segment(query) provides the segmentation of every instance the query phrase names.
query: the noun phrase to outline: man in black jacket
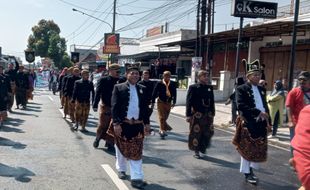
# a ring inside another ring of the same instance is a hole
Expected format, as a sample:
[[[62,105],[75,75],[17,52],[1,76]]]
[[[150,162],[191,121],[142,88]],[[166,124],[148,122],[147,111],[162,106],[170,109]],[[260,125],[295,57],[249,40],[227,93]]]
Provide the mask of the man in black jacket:
[[[0,62],[0,128],[2,125],[4,120],[6,120],[7,116],[7,111],[8,107],[7,106],[9,99],[9,94],[11,93],[10,80],[7,75],[6,76],[3,72],[4,67],[3,66],[4,63],[2,62]]]
[[[186,100],[186,114],[187,120],[190,124],[190,128],[189,141],[188,143],[189,149],[195,151],[194,158],[201,159],[199,152],[205,154],[206,150],[210,144],[211,138],[214,134],[213,119],[215,115],[215,107],[213,89],[212,85],[208,85],[208,75],[207,71],[198,71],[198,83],[190,86],[188,92]]]
[[[80,74],[80,70],[78,68],[74,68],[72,74],[72,76],[68,77],[67,81],[65,85],[64,92],[65,96],[67,97],[69,110],[68,112],[70,116],[72,123],[75,123],[75,114],[74,116],[75,110],[75,103],[71,101],[73,94],[74,84],[77,80],[81,79]]]
[[[99,121],[96,134],[96,138],[94,142],[93,141],[93,145],[96,149],[99,145],[99,141],[103,138],[106,142],[105,147],[107,147],[109,151],[114,151],[114,142],[113,137],[110,136],[106,133],[111,122],[112,117],[111,116],[111,98],[114,85],[118,83],[120,78],[120,66],[117,64],[111,64],[109,67],[109,76],[107,76],[100,78],[97,84],[95,95],[95,98],[93,104],[93,110],[96,112],[98,109],[98,105],[101,98],[101,101],[99,113]]]
[[[19,70],[16,77],[16,101],[17,109],[19,109],[19,105],[22,105],[22,109],[26,109],[27,97],[27,91],[29,88],[29,81],[28,77],[26,73],[24,73],[24,68],[23,66],[19,66]]]
[[[146,94],[149,107],[148,111],[149,115],[150,116],[151,116],[153,109],[151,106],[152,100],[152,95],[154,88],[154,81],[149,80],[150,76],[149,70],[144,70],[142,74],[142,80],[137,83],[140,84],[146,87]]]
[[[14,103],[14,98],[16,91],[16,83],[15,83],[18,70],[19,70],[19,64],[15,59],[15,69],[13,63],[9,63],[8,68],[9,69],[5,71],[5,73],[8,77],[10,82],[11,93],[10,93],[8,98],[9,98],[7,102],[8,102],[8,111],[11,112],[12,112],[12,107]]]
[[[78,128],[79,123],[82,127],[81,131],[83,132],[87,132],[86,128],[85,130],[87,120],[88,118],[90,107],[90,94],[92,97],[92,102],[94,99],[94,87],[92,82],[88,80],[89,76],[89,72],[86,70],[81,71],[82,79],[75,81],[72,99],[73,103],[75,103],[75,118],[76,122],[74,128],[76,131]]]
[[[160,130],[159,132],[161,139],[164,139],[167,135],[166,131],[168,131],[172,130],[171,126],[167,123],[167,120],[169,116],[170,112],[170,111],[174,106],[175,105],[177,96],[176,91],[176,83],[170,80],[171,75],[170,71],[165,71],[163,74],[163,80],[157,83],[155,86],[152,96],[152,109],[154,106],[155,100],[158,96],[157,103],[158,114],[160,125]]]
[[[137,67],[127,68],[127,82],[115,85],[112,96],[111,106],[113,121],[113,130],[111,130],[116,144],[115,146],[116,152],[116,169],[118,170],[120,179],[125,179],[126,177],[127,161],[130,162],[130,167],[131,185],[135,188],[141,189],[147,184],[143,181],[142,160],[143,141],[145,133],[148,134],[150,129],[150,124],[149,116],[147,112],[148,106],[145,88],[144,86],[137,84],[139,77],[139,72]]]
[[[67,71],[66,75],[63,78],[61,83],[62,83],[61,87],[62,95],[63,93],[61,102],[63,102],[64,116],[65,119],[66,117],[69,113],[69,102],[70,100],[67,95],[65,91],[66,86],[68,79],[68,78],[72,76],[73,68],[74,67],[70,67]]]
[[[267,157],[267,128],[270,124],[269,113],[268,107],[266,101],[266,90],[258,85],[261,75],[258,59],[252,63],[247,64],[247,76],[248,82],[236,88],[236,97],[237,107],[240,115],[237,119],[236,126],[237,127],[235,136],[233,142],[236,145],[237,149],[241,156],[240,172],[244,174],[246,181],[252,184],[257,184],[257,177],[253,174],[253,169],[259,169],[259,164],[257,163],[266,161]]]

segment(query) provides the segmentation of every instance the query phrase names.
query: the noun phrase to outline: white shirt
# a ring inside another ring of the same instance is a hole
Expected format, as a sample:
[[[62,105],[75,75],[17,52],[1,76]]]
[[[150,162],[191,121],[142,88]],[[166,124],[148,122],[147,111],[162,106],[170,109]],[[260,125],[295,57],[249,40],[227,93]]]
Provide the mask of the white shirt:
[[[251,85],[252,87],[254,97],[256,108],[260,110],[261,112],[265,112],[265,109],[263,103],[262,98],[259,91],[257,86],[253,85]]]
[[[133,85],[129,84],[130,91],[129,92],[130,96],[129,100],[129,104],[128,108],[127,117],[129,119],[133,119],[131,118],[138,119],[139,117],[139,100],[137,92],[136,85]]]

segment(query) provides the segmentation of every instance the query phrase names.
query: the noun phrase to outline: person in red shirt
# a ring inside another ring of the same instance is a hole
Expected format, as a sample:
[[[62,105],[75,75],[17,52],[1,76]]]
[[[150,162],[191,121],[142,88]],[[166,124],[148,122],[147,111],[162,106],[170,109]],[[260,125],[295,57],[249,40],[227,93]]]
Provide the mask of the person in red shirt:
[[[298,76],[299,86],[294,88],[288,93],[286,101],[287,114],[288,118],[288,125],[290,129],[290,139],[292,140],[294,136],[295,132],[295,127],[298,122],[299,113],[305,106],[310,104],[310,72],[306,71],[302,71]],[[291,147],[291,152],[293,151]]]
[[[310,190],[310,124],[309,126],[310,120],[310,104],[303,109],[301,111],[299,117],[298,123],[296,127],[295,133],[295,137],[293,139],[291,143],[294,149],[293,165],[297,172],[298,177],[301,182],[303,187],[308,190],[309,188]]]

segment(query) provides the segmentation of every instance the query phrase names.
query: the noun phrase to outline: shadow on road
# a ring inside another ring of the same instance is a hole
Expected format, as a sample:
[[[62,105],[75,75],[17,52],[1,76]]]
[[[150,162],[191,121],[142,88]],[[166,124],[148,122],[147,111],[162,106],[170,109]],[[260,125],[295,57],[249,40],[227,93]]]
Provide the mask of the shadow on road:
[[[177,189],[165,187],[161,185],[157,184],[149,184],[143,189],[150,190],[175,190]]]
[[[263,189],[268,190],[283,190],[298,189],[298,186],[288,185],[282,185],[284,186],[276,184],[261,180],[262,181],[259,181],[258,185],[262,187]]]
[[[92,127],[96,128],[98,124],[98,121],[93,121],[89,119],[88,120],[86,126],[87,127]]]
[[[157,165],[161,167],[170,168],[174,168],[173,166],[169,165],[167,161],[163,159],[154,157],[143,156],[143,163],[146,164],[153,164]]]
[[[202,160],[208,161],[218,165],[218,166],[230,168],[237,169],[239,168],[240,163],[235,163],[220,159],[214,157],[210,157],[209,155],[202,157]]]
[[[6,138],[0,137],[0,146],[10,146],[15,149],[25,149],[27,145],[23,144],[19,142],[16,142]]]
[[[6,124],[0,128],[0,131],[5,132],[12,132],[21,133],[25,133],[22,129],[10,127],[5,125],[8,125],[7,124],[6,122]]]
[[[4,122],[5,125],[16,126],[18,126],[22,124],[22,122],[23,124],[25,120],[20,119],[16,118],[10,118],[10,116],[7,120],[7,121]]]
[[[26,183],[31,181],[30,175],[31,176],[35,176],[35,173],[25,168],[21,167],[14,167],[8,166],[4,164],[0,163],[0,176],[5,177],[14,177],[17,181]]]
[[[27,104],[29,104],[32,105],[30,104],[37,105],[43,105],[40,103],[30,102]]]
[[[38,117],[38,115],[25,113],[23,112],[19,112],[15,110],[12,114],[15,115],[20,115],[27,116],[31,116]]]

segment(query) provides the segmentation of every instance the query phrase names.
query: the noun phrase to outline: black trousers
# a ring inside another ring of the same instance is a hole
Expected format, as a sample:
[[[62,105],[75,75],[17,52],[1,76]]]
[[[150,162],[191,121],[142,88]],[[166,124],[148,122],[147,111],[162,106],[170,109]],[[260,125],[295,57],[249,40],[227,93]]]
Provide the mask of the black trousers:
[[[26,94],[26,89],[17,87],[16,90],[16,105],[19,106],[19,105],[26,106],[27,99],[25,98],[27,97]]]

